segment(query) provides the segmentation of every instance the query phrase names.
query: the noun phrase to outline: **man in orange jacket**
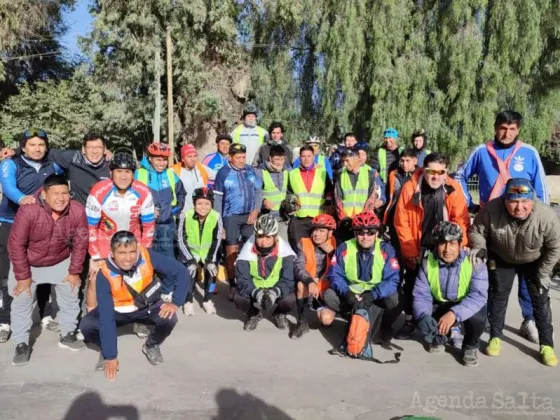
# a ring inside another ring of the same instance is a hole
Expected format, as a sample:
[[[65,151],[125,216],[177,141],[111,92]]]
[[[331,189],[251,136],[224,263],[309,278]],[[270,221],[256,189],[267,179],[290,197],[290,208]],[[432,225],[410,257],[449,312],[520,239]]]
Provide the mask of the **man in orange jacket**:
[[[412,293],[419,266],[426,251],[432,248],[432,233],[434,228],[443,221],[449,221],[457,223],[464,232],[468,231],[470,220],[466,201],[459,183],[447,175],[448,158],[438,153],[432,153],[424,159],[424,168],[417,169],[411,180],[404,185],[395,211],[394,224],[398,237],[401,250],[401,257],[406,267],[403,286],[406,321],[403,327],[397,334],[396,338],[407,339],[413,334],[415,328],[412,321]],[[467,238],[465,234],[461,246],[467,246]]]

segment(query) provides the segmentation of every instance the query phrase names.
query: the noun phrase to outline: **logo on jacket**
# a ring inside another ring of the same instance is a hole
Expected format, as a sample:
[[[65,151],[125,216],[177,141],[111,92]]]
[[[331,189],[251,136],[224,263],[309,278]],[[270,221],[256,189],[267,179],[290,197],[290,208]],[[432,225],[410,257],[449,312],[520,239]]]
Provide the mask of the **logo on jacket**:
[[[391,268],[394,270],[399,270],[400,268],[398,261],[396,258],[392,258],[390,261]]]
[[[114,200],[116,201],[111,201],[108,205],[109,212],[110,211],[118,211],[119,205],[118,201]]]
[[[518,172],[520,172],[524,170],[524,158],[520,156],[515,156],[514,158],[514,162],[513,169]]]

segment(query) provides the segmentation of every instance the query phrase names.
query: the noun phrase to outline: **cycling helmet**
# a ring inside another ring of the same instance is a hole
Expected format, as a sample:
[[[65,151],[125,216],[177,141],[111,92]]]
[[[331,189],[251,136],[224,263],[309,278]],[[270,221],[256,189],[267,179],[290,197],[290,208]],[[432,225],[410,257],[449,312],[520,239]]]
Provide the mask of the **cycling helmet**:
[[[119,152],[114,154],[109,164],[109,170],[122,169],[128,169],[134,172],[137,168],[136,162],[131,154],[122,152]]]
[[[214,199],[214,194],[212,190],[206,187],[201,187],[203,188],[198,188],[194,190],[192,194],[193,204],[195,204],[198,199],[205,199],[210,200],[213,205]]]
[[[271,214],[267,214],[259,217],[254,225],[254,231],[255,235],[262,236],[274,236],[278,234],[279,228],[278,222],[276,220]]]
[[[148,147],[147,151],[148,155],[149,156],[166,157],[170,157],[172,153],[171,149],[167,144],[163,143],[151,143]]]
[[[436,226],[433,230],[432,237],[434,244],[438,244],[444,242],[455,241],[462,242],[463,234],[461,227],[456,223],[448,221],[443,221]]]
[[[325,228],[331,230],[337,229],[336,228],[336,224],[335,220],[331,215],[327,214],[319,214],[313,218],[311,223],[313,228]]]
[[[373,212],[365,211],[360,213],[355,216],[352,221],[352,227],[354,230],[367,229],[380,229],[380,222],[377,216]]]
[[[230,134],[226,133],[220,133],[222,134],[218,134],[216,138],[216,143],[218,143],[222,140],[226,140],[230,142],[230,144],[233,143],[233,140]]]
[[[284,214],[289,215],[297,211],[301,208],[301,204],[299,198],[296,194],[291,194],[287,193],[286,197],[281,203],[281,210],[282,210]]]
[[[242,116],[245,117],[246,115],[253,114],[254,114],[256,117],[258,113],[258,109],[255,104],[251,103],[247,103],[244,107]]]
[[[322,143],[324,139],[323,138],[319,136],[315,136],[311,135],[312,136],[309,136],[305,143],[306,144],[318,144]]]

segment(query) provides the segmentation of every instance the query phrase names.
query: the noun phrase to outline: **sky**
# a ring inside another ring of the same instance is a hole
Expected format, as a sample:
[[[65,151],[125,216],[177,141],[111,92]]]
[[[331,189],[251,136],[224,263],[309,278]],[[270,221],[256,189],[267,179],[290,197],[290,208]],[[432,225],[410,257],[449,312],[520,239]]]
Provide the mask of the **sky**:
[[[78,44],[78,37],[87,34],[91,29],[92,18],[88,10],[89,0],[78,0],[74,9],[64,15],[64,19],[68,27],[68,31],[61,39],[61,45],[68,50],[68,54],[72,56],[81,54]]]

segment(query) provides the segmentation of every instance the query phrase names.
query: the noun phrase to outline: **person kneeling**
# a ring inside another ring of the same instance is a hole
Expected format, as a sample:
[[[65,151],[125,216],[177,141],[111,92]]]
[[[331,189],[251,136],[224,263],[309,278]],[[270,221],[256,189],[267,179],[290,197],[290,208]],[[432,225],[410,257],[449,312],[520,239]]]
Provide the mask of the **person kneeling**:
[[[336,246],[333,231],[336,227],[336,223],[333,217],[327,214],[320,214],[312,219],[312,233],[310,238],[301,238],[295,265],[295,277],[297,281],[297,302],[298,322],[290,338],[297,339],[309,331],[309,326],[304,314],[307,301],[311,309],[317,311],[317,316],[322,325],[327,326],[331,325],[335,317],[335,313],[323,305],[323,294],[330,284],[329,280],[326,278]]]
[[[448,340],[448,336],[460,331],[458,324],[463,323],[465,334],[462,344],[464,366],[471,367],[478,365],[478,354],[479,340],[484,330],[487,312],[486,305],[488,297],[488,274],[485,264],[478,258],[474,265],[469,261],[467,252],[461,249],[463,234],[460,225],[445,220],[433,229],[433,239],[435,250],[427,254],[419,271],[413,291],[413,310],[415,318],[431,353],[441,353]]]
[[[328,307],[334,312],[340,312],[343,316],[352,315],[345,341],[336,352],[362,359],[372,359],[371,337],[381,324],[384,340],[390,339],[391,328],[400,311],[398,293],[400,267],[393,247],[379,238],[380,223],[374,212],[362,212],[355,216],[352,222],[355,238],[345,242],[337,248],[329,277],[331,281],[330,288],[324,293],[324,299]],[[355,337],[355,330],[359,330],[359,337]]]
[[[185,301],[190,285],[188,270],[176,260],[139,246],[135,235],[128,231],[118,231],[111,239],[109,258],[101,263],[101,268],[96,277],[96,291],[98,306],[82,319],[80,329],[86,341],[96,344],[102,350],[95,370],[104,370],[107,379],[114,380],[119,366],[117,355],[117,334],[116,327],[133,323],[138,323],[156,326],[154,330],[148,337],[142,350],[151,364],[156,365],[163,362],[159,347],[170,334],[177,323],[176,310]],[[169,287],[172,291],[173,302],[165,303],[160,297],[162,285],[155,275],[168,281],[174,281],[174,285]]]
[[[244,325],[244,330],[251,331],[255,329],[262,318],[262,311],[278,304],[273,314],[276,327],[284,330],[287,326],[286,314],[290,312],[295,306],[294,281],[294,259],[295,255],[290,246],[278,236],[278,222],[269,214],[259,217],[254,226],[254,234],[244,246],[239,256],[236,264],[237,290],[234,301],[237,308],[247,314],[247,319]]]

